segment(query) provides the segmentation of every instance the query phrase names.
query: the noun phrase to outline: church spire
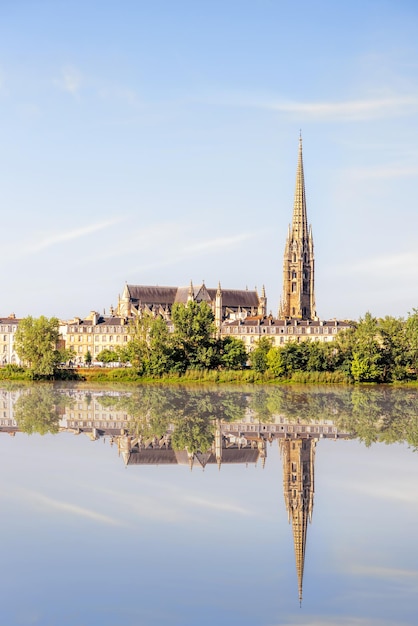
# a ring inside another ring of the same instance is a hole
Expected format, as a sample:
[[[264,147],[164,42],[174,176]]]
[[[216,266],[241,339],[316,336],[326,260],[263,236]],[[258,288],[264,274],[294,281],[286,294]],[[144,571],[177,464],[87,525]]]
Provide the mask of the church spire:
[[[302,143],[302,137],[300,133],[299,142],[299,146],[297,170],[293,212],[292,225],[291,231],[294,239],[306,239],[308,236],[308,230],[306,200],[303,164]]]
[[[304,173],[302,147],[302,138],[300,134],[294,201],[292,223],[289,228],[285,246],[283,265],[283,292],[278,316],[282,319],[287,318],[308,320],[316,318],[314,287],[314,255],[312,231],[310,225],[308,228]]]

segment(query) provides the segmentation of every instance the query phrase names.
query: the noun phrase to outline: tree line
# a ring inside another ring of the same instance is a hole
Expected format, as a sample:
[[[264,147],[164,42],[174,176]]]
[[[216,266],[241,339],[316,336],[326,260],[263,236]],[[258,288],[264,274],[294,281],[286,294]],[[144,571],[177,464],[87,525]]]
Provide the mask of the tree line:
[[[95,357],[102,362],[118,361],[123,364],[130,364],[140,376],[157,377],[172,373],[181,375],[192,370],[236,370],[251,369],[268,380],[292,380],[302,382],[312,382],[385,383],[417,380],[418,368],[418,308],[405,318],[386,317],[377,318],[368,313],[348,329],[340,332],[332,342],[307,341],[292,341],[275,348],[270,339],[263,336],[255,345],[254,350],[248,353],[242,340],[233,336],[217,337],[212,310],[206,302],[183,304],[173,304],[171,330],[163,318],[146,315],[130,321],[129,333],[130,339],[125,346],[103,351]],[[15,335],[15,349],[21,360],[26,364],[33,378],[54,377],[62,370],[61,363],[70,361],[74,353],[59,347],[58,319],[42,317],[37,320],[29,317],[20,322]],[[87,365],[93,358],[88,351],[84,358]]]

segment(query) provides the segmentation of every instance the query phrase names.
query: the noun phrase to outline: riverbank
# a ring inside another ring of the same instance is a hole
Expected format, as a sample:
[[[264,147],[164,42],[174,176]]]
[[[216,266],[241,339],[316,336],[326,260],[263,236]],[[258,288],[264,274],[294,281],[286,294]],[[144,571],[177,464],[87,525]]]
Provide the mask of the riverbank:
[[[15,366],[7,366],[0,369],[0,380],[4,381],[33,382],[41,382],[46,380],[97,383],[146,384],[150,383],[179,384],[199,383],[222,384],[276,384],[303,383],[326,384],[346,384],[350,382],[341,372],[296,372],[289,378],[278,378],[270,371],[262,373],[250,369],[240,370],[188,370],[183,374],[173,372],[157,376],[141,376],[131,368],[95,368],[59,369],[54,378],[42,379],[33,379],[30,371],[24,368]]]

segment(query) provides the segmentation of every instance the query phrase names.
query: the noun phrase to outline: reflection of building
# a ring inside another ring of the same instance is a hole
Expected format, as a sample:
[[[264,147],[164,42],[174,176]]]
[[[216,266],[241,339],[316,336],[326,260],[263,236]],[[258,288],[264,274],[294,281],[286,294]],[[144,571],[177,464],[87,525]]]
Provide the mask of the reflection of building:
[[[18,396],[18,392],[12,391],[7,391],[3,389],[0,392],[0,432],[6,432],[13,435],[18,431],[18,427],[16,422],[14,418],[14,404]]]
[[[289,520],[292,524],[296,566],[298,580],[299,600],[302,601],[302,589],[308,519],[310,523],[312,519],[314,492],[314,464],[317,439],[305,438],[286,438],[278,440],[282,456],[283,468],[283,485],[284,497]]]
[[[125,465],[155,465],[168,464],[189,465],[191,469],[195,466],[205,468],[205,466],[215,464],[220,468],[222,464],[256,464],[260,458],[263,466],[267,453],[267,434],[253,429],[244,433],[247,424],[240,423],[241,430],[236,432],[230,432],[229,425],[216,420],[214,427],[214,442],[206,452],[191,452],[187,450],[173,450],[171,436],[173,431],[168,432],[161,437],[150,436],[146,437],[142,436],[137,437],[124,433],[116,438],[119,452],[124,460]]]

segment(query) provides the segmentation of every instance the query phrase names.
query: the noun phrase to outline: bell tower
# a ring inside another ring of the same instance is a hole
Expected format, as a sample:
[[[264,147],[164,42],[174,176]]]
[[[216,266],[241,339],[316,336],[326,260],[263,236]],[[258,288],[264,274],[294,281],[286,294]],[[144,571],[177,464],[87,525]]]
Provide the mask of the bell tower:
[[[314,288],[314,249],[311,225],[308,228],[303,164],[302,149],[302,136],[299,140],[299,148],[294,201],[292,223],[288,230],[284,254],[283,267],[283,291],[278,314],[279,319],[296,319],[305,320],[316,319]]]

